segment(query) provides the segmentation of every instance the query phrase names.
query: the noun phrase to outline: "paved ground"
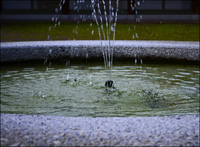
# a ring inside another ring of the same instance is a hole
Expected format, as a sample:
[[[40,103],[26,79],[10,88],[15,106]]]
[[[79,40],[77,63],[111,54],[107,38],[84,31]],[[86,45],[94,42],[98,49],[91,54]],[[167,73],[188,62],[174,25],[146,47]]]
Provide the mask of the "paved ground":
[[[103,118],[81,117],[64,117],[54,116],[32,115],[6,114],[1,114],[1,146],[11,146],[9,145],[17,146],[50,146],[73,146],[77,145],[82,146],[90,145],[95,146],[199,146],[199,115],[172,116],[156,117],[115,117]]]

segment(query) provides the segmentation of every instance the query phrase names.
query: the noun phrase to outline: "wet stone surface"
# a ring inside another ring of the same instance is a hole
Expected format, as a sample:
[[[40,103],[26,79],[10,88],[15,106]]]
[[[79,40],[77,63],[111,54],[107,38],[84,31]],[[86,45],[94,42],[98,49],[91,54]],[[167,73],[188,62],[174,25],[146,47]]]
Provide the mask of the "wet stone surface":
[[[199,115],[168,116],[156,117],[112,117],[106,118],[100,117],[96,118],[88,117],[62,117],[54,116],[32,115],[8,114],[1,114],[1,146],[11,146],[9,145],[18,146],[68,146],[87,146],[91,145],[94,146],[154,146],[199,146]]]

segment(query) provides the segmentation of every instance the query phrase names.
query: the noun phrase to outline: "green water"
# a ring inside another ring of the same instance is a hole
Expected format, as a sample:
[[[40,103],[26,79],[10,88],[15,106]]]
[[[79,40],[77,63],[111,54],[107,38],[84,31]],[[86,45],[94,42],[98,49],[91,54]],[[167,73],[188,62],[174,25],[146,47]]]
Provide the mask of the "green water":
[[[72,64],[69,66],[62,64],[55,64],[53,61],[51,67],[46,68],[48,66],[41,63],[4,65],[1,68],[1,113],[39,114],[48,115],[71,116],[84,116],[101,117],[124,116],[153,116],[185,114],[199,114],[199,76],[200,74],[198,65],[191,65],[145,64],[114,64],[112,74],[112,78],[115,88],[106,90],[105,86],[106,76],[106,72],[102,63],[84,64]],[[149,92],[152,97],[151,102],[147,99],[144,91]]]

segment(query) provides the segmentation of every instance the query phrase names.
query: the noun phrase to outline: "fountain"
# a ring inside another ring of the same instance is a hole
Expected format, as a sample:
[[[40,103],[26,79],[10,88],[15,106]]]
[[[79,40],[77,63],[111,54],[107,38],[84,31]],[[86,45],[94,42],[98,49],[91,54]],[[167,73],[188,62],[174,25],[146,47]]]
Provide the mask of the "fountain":
[[[166,146],[168,141],[163,141],[165,134],[170,133],[170,140],[173,140],[171,145],[180,145],[189,143],[196,146],[199,142],[198,129],[194,130],[198,126],[199,102],[199,48],[198,42],[153,41],[115,41],[115,28],[117,24],[117,14],[119,1],[91,0],[92,16],[94,18],[99,36],[99,41],[51,41],[52,36],[48,36],[49,41],[1,43],[1,107],[3,132],[2,139],[3,145],[10,145],[8,140],[12,140],[8,135],[7,130],[14,131],[16,127],[12,124],[16,124],[23,133],[22,140],[18,139],[26,145],[30,145],[28,141],[24,141],[27,136],[25,130],[33,129],[41,133],[44,138],[51,136],[52,140],[48,140],[44,143],[40,141],[41,137],[36,136],[31,144],[40,146],[45,144],[56,145],[134,145],[158,145],[161,139]],[[183,136],[187,139],[178,138],[182,133],[172,131],[174,126],[190,135]],[[53,26],[58,27],[60,23],[56,15],[51,20],[56,23],[48,29],[51,30]],[[42,130],[44,126],[50,128],[46,134]],[[142,17],[137,14],[136,21],[139,22]],[[73,33],[77,34],[79,21]],[[129,137],[128,142],[117,142],[120,140],[125,140]],[[189,129],[185,128],[184,124],[188,124]],[[192,136],[193,140],[187,138],[187,136]],[[59,7],[56,11],[56,13],[62,9]],[[136,8],[132,6],[132,10],[136,11]],[[138,136],[134,134],[133,130],[137,132]],[[61,141],[57,138],[67,139]],[[106,3],[108,3],[109,8],[106,8]],[[104,30],[104,22],[107,26]],[[67,132],[61,133],[63,130],[67,130]],[[89,134],[89,130],[95,130]],[[102,137],[97,136],[106,133]],[[61,0],[59,5],[65,1]],[[133,38],[138,36],[137,32]],[[74,143],[76,139],[80,142]],[[86,143],[82,140],[89,140]],[[116,5],[116,9],[111,5]],[[100,62],[96,61],[103,61],[104,65]],[[7,124],[11,125],[7,129]],[[127,136],[123,136],[124,131]],[[79,11],[78,6],[75,10]],[[33,119],[36,121],[28,121]],[[120,139],[115,140],[115,137]],[[153,129],[157,131],[150,131]],[[176,141],[182,139],[177,143]]]

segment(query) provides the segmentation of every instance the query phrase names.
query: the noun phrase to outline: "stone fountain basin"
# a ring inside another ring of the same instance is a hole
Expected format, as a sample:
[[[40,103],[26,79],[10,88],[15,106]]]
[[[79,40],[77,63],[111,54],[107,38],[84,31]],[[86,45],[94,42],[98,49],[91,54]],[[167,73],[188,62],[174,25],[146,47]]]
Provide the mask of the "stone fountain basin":
[[[48,59],[71,59],[71,60],[75,59],[84,60],[86,59],[91,60],[91,59],[98,60],[103,60],[101,48],[107,46],[109,41],[90,41],[86,40],[84,41],[44,41],[22,42],[11,42],[1,43],[1,62],[14,61],[42,60],[48,57]],[[199,61],[199,42],[172,41],[111,41],[111,46],[114,47],[114,60],[128,60],[132,58],[138,57],[143,59],[154,60],[161,60],[165,61],[167,60],[195,61]],[[49,50],[51,50],[51,55],[49,51]]]
[[[199,146],[199,115],[164,116],[150,117],[103,117],[99,118],[85,117],[62,117],[54,116],[32,115],[10,114],[1,114],[1,145],[7,146],[12,145],[18,146],[23,145],[27,146],[32,145],[36,146],[51,145],[55,145],[60,146],[67,145],[71,146],[76,145],[91,145],[93,146],[102,145],[115,146],[113,145],[126,146],[182,146],[186,145],[191,146]],[[100,57],[103,61],[102,55],[101,46],[105,46],[108,42],[92,41],[37,41],[35,42],[13,42],[1,43],[1,62],[5,62],[43,60],[46,58],[55,59],[71,59],[69,60],[78,59],[82,60],[89,59],[98,60]],[[111,42],[114,49],[114,58],[118,60],[128,60],[137,57],[144,59],[154,60],[175,61],[190,61],[199,62],[199,42],[186,42],[164,41],[116,41]]]

